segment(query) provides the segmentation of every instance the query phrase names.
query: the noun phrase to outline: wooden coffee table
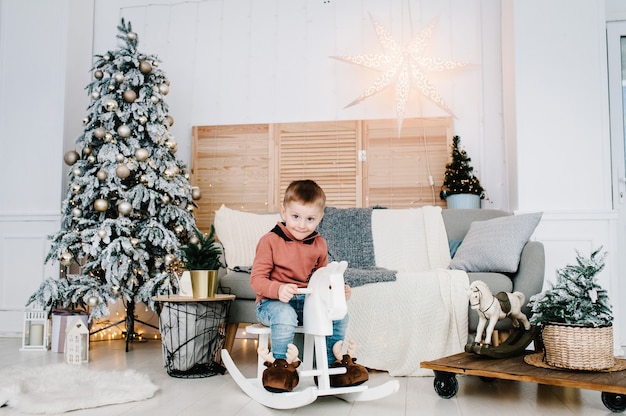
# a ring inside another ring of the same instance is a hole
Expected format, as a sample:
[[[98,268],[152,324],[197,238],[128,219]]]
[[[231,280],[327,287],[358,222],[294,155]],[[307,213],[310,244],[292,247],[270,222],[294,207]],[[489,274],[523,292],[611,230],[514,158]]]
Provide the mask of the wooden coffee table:
[[[477,376],[486,381],[493,379],[500,379],[531,382],[540,384],[593,390],[602,392],[601,396],[603,404],[610,410],[614,412],[623,412],[626,408],[626,370],[621,371],[603,372],[559,370],[534,366],[526,363],[523,356],[508,358],[496,359],[465,352],[431,361],[424,361],[420,363],[420,367],[434,370],[435,375],[434,384],[434,389],[439,396],[446,399],[455,396],[458,390],[457,374]]]

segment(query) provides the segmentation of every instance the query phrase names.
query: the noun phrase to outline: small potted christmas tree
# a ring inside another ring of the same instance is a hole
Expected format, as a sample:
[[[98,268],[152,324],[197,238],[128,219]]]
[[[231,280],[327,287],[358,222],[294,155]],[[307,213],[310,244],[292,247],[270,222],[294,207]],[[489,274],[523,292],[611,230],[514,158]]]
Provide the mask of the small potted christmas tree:
[[[480,200],[485,197],[485,192],[478,179],[473,173],[473,168],[470,164],[471,158],[467,155],[466,151],[460,148],[460,136],[454,136],[453,138],[451,155],[452,161],[446,165],[443,184],[440,194],[441,199],[446,200],[448,208],[480,208]]]
[[[182,260],[186,269],[190,271],[193,295],[196,298],[214,297],[216,293],[218,280],[218,272],[219,268],[224,266],[221,260],[221,251],[218,245],[215,244],[215,229],[212,224],[209,234],[204,234],[196,228],[195,234],[186,245],[181,247]]]
[[[614,366],[613,342],[612,311],[607,292],[597,282],[597,274],[604,268],[606,253],[600,253],[601,248],[596,250],[587,258],[577,252],[576,263],[565,267],[557,271],[557,282],[550,289],[531,297],[529,303],[532,314],[529,322],[542,326],[542,338],[544,343],[547,364],[561,368],[584,370],[602,370]]]

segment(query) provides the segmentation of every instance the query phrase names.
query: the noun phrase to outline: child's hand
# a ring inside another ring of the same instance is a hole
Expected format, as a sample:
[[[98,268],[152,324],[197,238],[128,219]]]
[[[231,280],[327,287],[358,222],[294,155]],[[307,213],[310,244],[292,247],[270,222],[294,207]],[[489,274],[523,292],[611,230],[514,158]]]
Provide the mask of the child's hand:
[[[286,303],[290,301],[295,294],[297,294],[297,285],[293,284],[284,284],[279,287],[278,293],[278,297],[280,301]]]
[[[346,284],[344,287],[346,301],[350,299],[351,295],[351,288],[350,286]]]

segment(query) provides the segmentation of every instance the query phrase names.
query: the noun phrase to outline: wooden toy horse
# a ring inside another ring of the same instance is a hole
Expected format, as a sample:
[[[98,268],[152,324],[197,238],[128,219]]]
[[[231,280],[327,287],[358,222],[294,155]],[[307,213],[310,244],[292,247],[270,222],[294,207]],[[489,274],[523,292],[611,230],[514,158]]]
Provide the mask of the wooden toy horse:
[[[347,400],[360,401],[373,400],[385,397],[399,390],[399,381],[392,380],[370,389],[366,384],[347,387],[331,387],[330,375],[347,374],[347,367],[330,368],[326,348],[326,335],[332,335],[332,321],[342,319],[347,314],[343,274],[347,266],[347,262],[331,262],[328,266],[319,269],[313,274],[306,289],[302,289],[298,292],[306,294],[303,313],[303,325],[296,330],[305,334],[302,364],[292,366],[298,371],[299,383],[292,392],[275,393],[267,391],[262,384],[263,371],[268,367],[268,358],[267,347],[269,342],[270,328],[258,324],[246,327],[247,333],[259,334],[259,357],[257,367],[257,377],[250,379],[245,378],[234,363],[227,350],[223,349],[221,353],[224,364],[232,378],[248,396],[265,406],[278,409],[292,409],[310,404],[320,396],[335,395]],[[334,350],[335,356],[340,355],[341,344]],[[318,382],[313,382],[316,376]]]
[[[473,346],[479,346],[481,343],[483,332],[488,321],[483,345],[488,346],[492,345],[492,337],[495,326],[498,321],[507,317],[511,319],[513,326],[518,328],[522,322],[525,331],[532,329],[527,317],[521,310],[525,300],[524,294],[520,292],[509,293],[501,292],[494,296],[487,285],[484,281],[477,280],[472,283],[468,291],[469,300],[471,308],[478,313],[479,321]]]

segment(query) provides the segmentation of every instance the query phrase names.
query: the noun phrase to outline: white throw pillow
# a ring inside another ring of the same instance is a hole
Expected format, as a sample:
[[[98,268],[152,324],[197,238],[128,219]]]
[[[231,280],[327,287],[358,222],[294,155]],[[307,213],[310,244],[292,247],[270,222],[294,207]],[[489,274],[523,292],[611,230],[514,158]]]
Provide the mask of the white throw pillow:
[[[215,215],[214,225],[218,239],[223,244],[225,258],[228,268],[232,269],[237,266],[246,267],[252,266],[255,255],[257,243],[261,237],[272,229],[281,218],[279,213],[257,214],[234,210],[222,205]]]
[[[451,262],[449,268],[471,272],[500,272],[515,273],[519,265],[522,250],[537,226],[542,216],[541,212],[535,213],[500,217],[484,221],[476,221],[472,222],[468,231]]]

